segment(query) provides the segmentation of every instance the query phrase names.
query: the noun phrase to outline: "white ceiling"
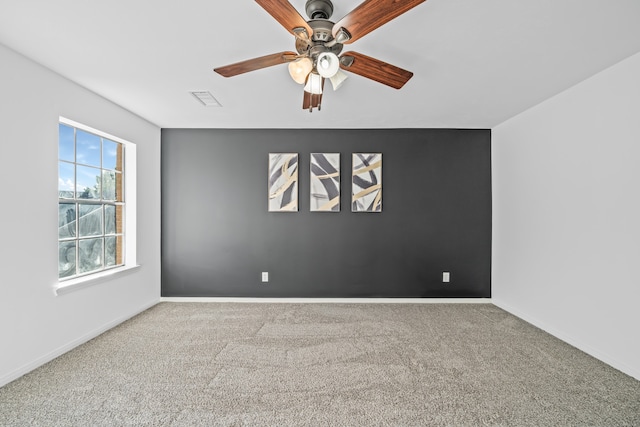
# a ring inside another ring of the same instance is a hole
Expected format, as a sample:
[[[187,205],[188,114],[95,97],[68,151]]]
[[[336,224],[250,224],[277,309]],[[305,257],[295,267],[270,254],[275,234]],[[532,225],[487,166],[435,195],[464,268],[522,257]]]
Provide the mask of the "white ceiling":
[[[0,42],[163,128],[317,128],[398,128],[407,127],[490,128],[629,56],[640,51],[640,0],[429,0],[345,48],[365,54],[414,72],[414,77],[399,91],[353,74],[336,93],[327,85],[320,113],[302,110],[302,87],[291,81],[285,64],[229,78],[213,73],[212,68],[272,53],[295,49],[293,37],[253,0],[120,0],[100,1],[74,0],[0,0]],[[208,89],[223,107],[202,107],[188,92]],[[334,0],[333,22],[338,20],[359,4],[361,0]],[[290,0],[304,17],[305,0]]]

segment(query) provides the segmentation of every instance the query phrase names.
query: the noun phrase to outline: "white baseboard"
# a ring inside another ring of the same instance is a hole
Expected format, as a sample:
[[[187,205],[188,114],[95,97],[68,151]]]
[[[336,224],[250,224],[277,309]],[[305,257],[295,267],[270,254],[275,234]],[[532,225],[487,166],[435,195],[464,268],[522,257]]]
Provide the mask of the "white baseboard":
[[[552,327],[546,323],[523,312],[499,300],[493,300],[494,305],[525,321],[582,351],[614,368],[640,381],[640,371],[624,363],[619,362],[617,359],[578,340],[555,327]]]
[[[491,298],[265,298],[243,297],[161,297],[160,302],[187,302],[244,303],[344,303],[348,304],[361,303],[366,304],[381,303],[388,304],[392,303],[407,304],[441,304],[446,303],[450,304],[454,303],[461,304],[488,304],[492,303]]]
[[[157,304],[159,300],[155,300],[145,304],[128,314],[115,319],[64,345],[30,362],[11,372],[0,377],[0,387],[1,387],[13,381],[56,358],[80,345],[85,343],[94,338]]]

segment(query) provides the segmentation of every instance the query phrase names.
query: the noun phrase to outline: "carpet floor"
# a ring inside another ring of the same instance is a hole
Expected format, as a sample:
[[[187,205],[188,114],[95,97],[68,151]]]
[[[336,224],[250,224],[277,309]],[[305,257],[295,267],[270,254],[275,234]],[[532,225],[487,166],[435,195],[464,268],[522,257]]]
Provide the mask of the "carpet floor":
[[[640,382],[490,304],[379,304],[183,303],[163,302],[0,389],[0,425],[7,426],[491,426],[640,426]]]

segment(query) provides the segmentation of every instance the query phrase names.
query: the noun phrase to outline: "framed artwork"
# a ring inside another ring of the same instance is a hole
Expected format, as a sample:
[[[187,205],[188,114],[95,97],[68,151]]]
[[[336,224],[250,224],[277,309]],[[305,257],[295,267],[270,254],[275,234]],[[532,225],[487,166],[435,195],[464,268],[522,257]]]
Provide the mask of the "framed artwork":
[[[315,212],[340,212],[340,153],[311,153],[310,158],[310,211]]]
[[[382,153],[352,153],[352,212],[382,212]]]
[[[268,200],[268,211],[273,212],[298,212],[298,153],[269,153]]]

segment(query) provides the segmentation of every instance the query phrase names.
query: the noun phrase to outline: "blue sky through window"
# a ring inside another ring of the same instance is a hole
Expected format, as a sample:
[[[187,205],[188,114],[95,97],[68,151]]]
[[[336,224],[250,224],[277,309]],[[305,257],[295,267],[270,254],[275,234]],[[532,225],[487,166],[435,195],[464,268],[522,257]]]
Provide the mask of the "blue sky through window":
[[[77,186],[78,198],[89,199],[96,199],[102,197],[99,193],[101,178],[101,169],[79,165],[76,166],[77,176]]]
[[[76,162],[87,165],[99,167],[101,166],[101,138],[98,136],[78,129],[76,133]]]
[[[59,124],[59,159],[74,162],[74,128],[61,124]]]
[[[117,153],[119,145],[116,143],[107,139],[103,139],[103,158],[102,163],[103,161],[102,167],[105,169],[110,169],[115,170],[117,163]]]
[[[75,191],[74,185],[75,181],[74,176],[74,164],[71,163],[59,162],[59,186],[58,184],[59,197],[70,198],[75,198],[74,190]]]
[[[118,163],[118,151],[123,149],[121,144],[88,132],[60,123],[59,128],[59,183],[58,187],[59,196],[65,198],[76,198],[91,199],[104,198],[108,200],[115,200],[115,173],[101,170],[102,169],[116,170],[122,167]],[[99,194],[102,186],[112,183],[105,194]],[[76,166],[66,162],[77,162]]]

